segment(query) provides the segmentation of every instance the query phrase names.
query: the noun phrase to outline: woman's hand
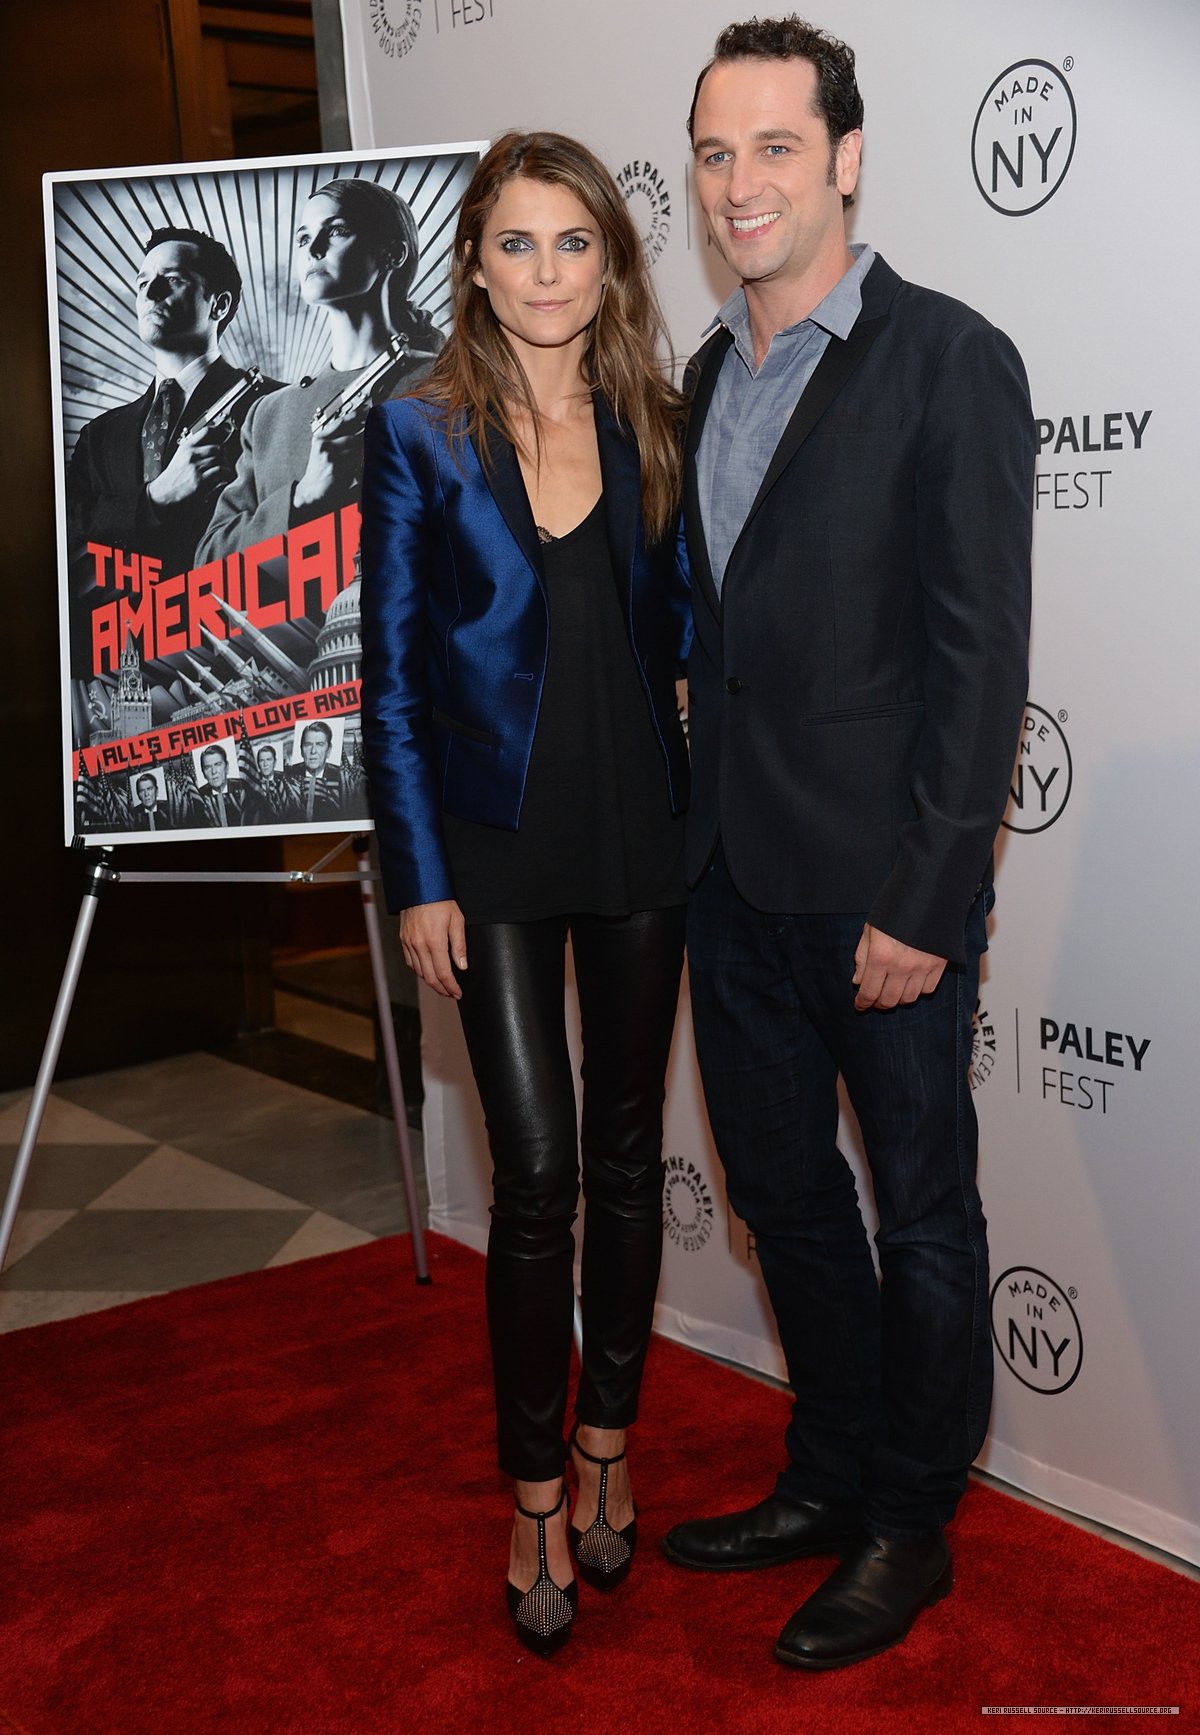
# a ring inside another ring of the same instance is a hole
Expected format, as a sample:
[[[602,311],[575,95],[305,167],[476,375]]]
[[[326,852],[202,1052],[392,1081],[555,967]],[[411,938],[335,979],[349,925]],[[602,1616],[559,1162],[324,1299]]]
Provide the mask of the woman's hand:
[[[294,485],[293,504],[296,509],[314,509],[327,503],[341,503],[347,493],[356,493],[362,458],[361,440],[368,406],[361,406],[349,411],[332,423],[313,433],[305,471]]]
[[[461,989],[454,976],[450,961],[461,971],[467,968],[464,916],[456,900],[444,900],[410,907],[401,913],[399,935],[405,961],[421,980],[443,997],[461,998]]]

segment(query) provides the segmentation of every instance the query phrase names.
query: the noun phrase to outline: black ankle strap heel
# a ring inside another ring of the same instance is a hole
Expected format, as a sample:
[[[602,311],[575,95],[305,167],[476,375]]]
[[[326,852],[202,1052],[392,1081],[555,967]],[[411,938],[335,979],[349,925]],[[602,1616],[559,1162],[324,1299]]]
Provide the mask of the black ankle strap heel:
[[[628,1574],[637,1544],[637,1514],[624,1528],[618,1531],[609,1524],[606,1513],[608,1471],[610,1466],[625,1459],[624,1451],[610,1458],[596,1457],[586,1451],[578,1442],[578,1422],[570,1435],[569,1449],[577,1452],[582,1459],[600,1468],[600,1482],[596,1517],[585,1532],[569,1525],[569,1537],[580,1576],[595,1589],[608,1591],[616,1587]]]
[[[520,1639],[530,1649],[540,1655],[550,1655],[561,1647],[569,1637],[577,1606],[578,1592],[574,1581],[564,1589],[553,1582],[548,1569],[546,1537],[546,1521],[560,1512],[567,1497],[565,1485],[554,1507],[542,1512],[531,1511],[516,1503],[516,1510],[521,1516],[536,1521],[538,1529],[539,1573],[533,1585],[524,1593],[509,1581],[506,1585],[508,1606]]]

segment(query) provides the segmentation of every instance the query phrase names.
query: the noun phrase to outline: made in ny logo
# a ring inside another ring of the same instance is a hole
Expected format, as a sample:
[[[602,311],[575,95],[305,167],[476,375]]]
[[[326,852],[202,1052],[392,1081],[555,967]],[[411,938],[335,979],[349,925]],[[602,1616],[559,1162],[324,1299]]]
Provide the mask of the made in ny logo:
[[[371,23],[382,52],[390,58],[400,58],[407,54],[413,46],[420,31],[422,11],[422,0],[369,0],[369,14]]]
[[[1029,834],[1045,831],[1060,817],[1069,800],[1073,781],[1071,752],[1063,726],[1067,720],[1067,712],[1061,709],[1056,715],[1029,701],[1025,709],[1008,803],[1002,823],[1008,830]]]
[[[1001,215],[1016,216],[1029,214],[1045,205],[1062,184],[1073,158],[1078,120],[1073,96],[1063,73],[1046,61],[1031,59],[1013,64],[996,78],[979,105],[972,136],[972,162],[975,181],[986,202]],[[1064,61],[1064,71],[1073,69],[1071,57]]]
[[[993,1285],[991,1300],[992,1334],[998,1353],[1010,1372],[1029,1389],[1049,1396],[1061,1393],[1072,1385],[1080,1372],[1083,1351],[1081,1326],[1073,1304],[1078,1294],[1073,1287],[1066,1289],[1040,1270],[1020,1266],[1007,1269]]]
[[[701,1170],[695,1162],[672,1154],[665,1161],[666,1176],[664,1193],[663,1222],[665,1235],[683,1251],[689,1253],[701,1250],[712,1235],[714,1216],[712,1197]]]
[[[647,261],[651,265],[660,257],[667,243],[670,231],[671,207],[669,191],[659,171],[649,162],[636,160],[625,165],[616,176],[617,183],[630,209],[631,217],[641,237]]]

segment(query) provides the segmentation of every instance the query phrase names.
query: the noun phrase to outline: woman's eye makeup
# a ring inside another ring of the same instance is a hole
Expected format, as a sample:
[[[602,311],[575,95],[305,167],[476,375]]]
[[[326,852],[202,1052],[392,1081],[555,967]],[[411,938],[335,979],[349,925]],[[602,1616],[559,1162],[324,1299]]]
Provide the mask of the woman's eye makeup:
[[[514,256],[532,250],[532,241],[526,236],[510,234],[499,238],[498,244],[501,251]],[[582,234],[570,234],[561,238],[557,244],[559,250],[571,253],[581,253],[589,247],[591,238]]]
[[[329,224],[323,231],[319,230],[311,233],[306,230],[297,231],[294,240],[294,245],[298,248],[309,246],[321,233],[327,241],[332,239],[341,240],[352,238],[353,232],[345,224]]]

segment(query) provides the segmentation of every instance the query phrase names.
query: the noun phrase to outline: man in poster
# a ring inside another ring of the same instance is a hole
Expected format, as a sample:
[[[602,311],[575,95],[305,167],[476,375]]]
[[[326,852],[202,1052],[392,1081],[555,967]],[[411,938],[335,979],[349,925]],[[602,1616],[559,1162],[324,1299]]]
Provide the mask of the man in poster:
[[[158,560],[164,579],[189,569],[220,492],[236,471],[237,433],[254,400],[276,384],[231,366],[220,354],[220,337],[237,312],[241,296],[241,276],[229,252],[211,237],[191,228],[159,228],[150,235],[135,286],[138,335],[154,355],[155,380],[137,400],[102,413],[83,429],[71,460],[67,481],[70,559],[90,583],[95,563],[85,556],[88,542]]]
[[[774,1650],[780,1662],[816,1670],[850,1665],[896,1644],[954,1582],[945,1534],[988,1426],[991,1379],[986,1235],[976,1178],[977,1128],[968,1081],[972,1023],[991,901],[991,853],[1007,797],[1026,691],[1034,432],[1024,368],[1010,340],[962,303],[905,282],[866,244],[849,245],[844,213],[858,182],[863,112],[850,48],[793,16],[729,26],[698,82],[691,121],[697,193],[715,244],[741,281],[695,361],[683,489],[697,631],[688,666],[694,786],[687,827],[688,953],[697,1053],[731,1204],[753,1231],[795,1398],[786,1440],[789,1461],[769,1496],[747,1511],[676,1525],[663,1547],[677,1564],[711,1570],[762,1568],[809,1555],[842,1555],[841,1563],[786,1624]],[[878,1212],[879,1281],[851,1170],[837,1147],[839,1074],[859,1119]]]
[[[136,800],[132,812],[132,828],[136,831],[155,832],[170,829],[169,809],[165,801],[159,799],[158,786],[154,775],[147,772],[138,776],[135,783]]]
[[[300,742],[301,762],[288,767],[284,774],[289,790],[289,804],[292,816],[309,822],[338,818],[344,812],[346,793],[345,774],[340,766],[327,763],[333,744],[332,729],[328,723],[318,720],[308,723],[303,729]]]
[[[245,818],[246,796],[244,789],[229,782],[229,762],[224,746],[213,744],[204,749],[200,759],[201,773],[205,781],[205,788],[195,791],[192,823],[223,829],[240,826]]]

